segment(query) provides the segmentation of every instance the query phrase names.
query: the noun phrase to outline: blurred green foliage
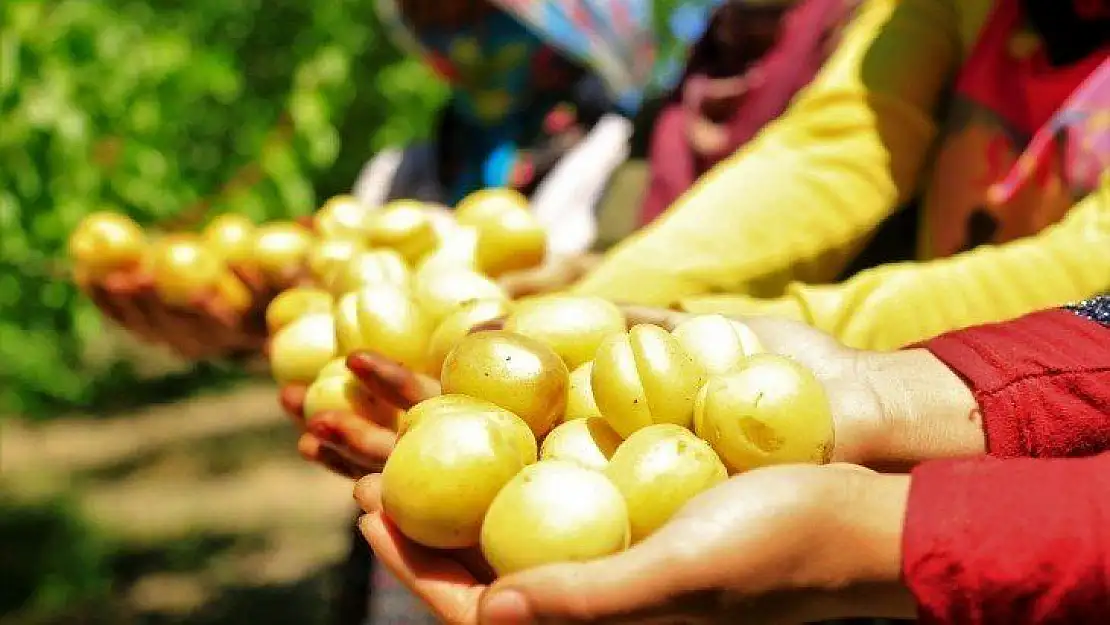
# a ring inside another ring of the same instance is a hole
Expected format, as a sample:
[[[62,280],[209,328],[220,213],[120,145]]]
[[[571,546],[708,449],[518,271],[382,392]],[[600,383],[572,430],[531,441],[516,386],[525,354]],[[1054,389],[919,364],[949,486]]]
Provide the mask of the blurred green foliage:
[[[420,64],[403,58],[385,39],[372,11],[373,0],[238,0],[194,0],[185,4],[169,0],[6,0],[0,3],[0,413],[42,417],[73,406],[88,406],[107,389],[129,383],[132,373],[125,367],[84,363],[83,346],[102,329],[100,318],[67,279],[64,255],[66,235],[86,213],[100,209],[122,210],[147,225],[186,215],[239,211],[257,220],[306,214],[325,196],[345,190],[369,154],[386,145],[405,142],[425,133],[444,92]]]

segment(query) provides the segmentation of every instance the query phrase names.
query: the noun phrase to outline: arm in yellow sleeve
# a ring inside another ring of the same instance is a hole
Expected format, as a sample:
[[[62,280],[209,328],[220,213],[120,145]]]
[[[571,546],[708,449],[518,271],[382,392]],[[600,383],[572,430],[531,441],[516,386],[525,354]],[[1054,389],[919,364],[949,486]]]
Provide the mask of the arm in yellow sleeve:
[[[812,83],[798,95],[790,109],[743,150],[708,173],[657,222],[619,245],[575,289],[578,293],[603,296],[620,302],[667,306],[685,296],[716,292],[779,294],[792,279],[831,280],[858,249],[866,236],[901,202],[915,193],[918,176],[935,135],[934,110],[962,53],[958,14],[953,0],[868,0],[863,4],[832,57]]]
[[[792,285],[785,297],[762,301],[747,298],[695,298],[683,305],[691,311],[742,314],[783,314],[800,318],[854,347],[866,349],[895,349],[958,328],[1010,319],[1032,312],[1091,297],[1109,290],[1110,281],[1110,179],[1099,189],[1074,207],[1063,221],[1038,235],[999,246],[984,246],[956,256],[931,262],[893,264],[866,271],[841,284],[821,286]]]

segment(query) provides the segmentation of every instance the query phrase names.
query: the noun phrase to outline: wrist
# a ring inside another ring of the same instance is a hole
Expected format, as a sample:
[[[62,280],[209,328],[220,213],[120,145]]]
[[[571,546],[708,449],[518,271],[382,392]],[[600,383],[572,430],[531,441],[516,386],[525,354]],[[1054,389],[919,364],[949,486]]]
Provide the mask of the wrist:
[[[869,465],[887,468],[906,469],[926,460],[946,458],[980,456],[987,453],[980,410],[974,395],[964,381],[926,349],[911,349],[887,353],[861,353],[861,373],[873,395],[880,414],[879,422],[882,430],[868,460]]]

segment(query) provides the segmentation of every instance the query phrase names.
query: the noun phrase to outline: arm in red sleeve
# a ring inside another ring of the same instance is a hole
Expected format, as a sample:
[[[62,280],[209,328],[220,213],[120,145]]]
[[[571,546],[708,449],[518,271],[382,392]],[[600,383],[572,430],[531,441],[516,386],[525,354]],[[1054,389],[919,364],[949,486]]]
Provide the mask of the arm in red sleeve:
[[[975,327],[946,334],[921,344],[968,383],[981,409],[989,454],[1001,457],[1062,457],[1090,455],[1110,450],[1110,329],[1098,322],[1090,306],[1075,310],[1053,310],[1032,314],[1009,322]]]
[[[1110,622],[1110,454],[1078,459],[981,459],[924,463],[913,471],[903,536],[902,578],[918,603],[920,623],[984,625],[1101,624]]]

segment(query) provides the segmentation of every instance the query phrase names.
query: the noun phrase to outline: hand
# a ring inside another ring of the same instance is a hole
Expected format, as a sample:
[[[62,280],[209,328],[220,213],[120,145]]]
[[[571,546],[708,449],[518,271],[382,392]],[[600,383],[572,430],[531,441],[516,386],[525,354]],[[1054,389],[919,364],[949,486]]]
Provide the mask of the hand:
[[[255,274],[245,271],[235,271],[237,276],[249,290],[252,304],[247,311],[237,311],[217,296],[200,297],[188,308],[172,306],[161,299],[156,291],[153,278],[147,271],[137,270],[114,273],[97,282],[82,276],[77,277],[78,285],[106,316],[145,342],[167,346],[185,359],[200,360],[258,353],[266,338],[265,308],[277,293]]]
[[[565,256],[552,258],[538,267],[512,272],[501,277],[498,282],[513,299],[563,290],[587,273],[599,260],[599,256],[591,254],[583,254],[575,256]]]
[[[457,555],[425,549],[403,538],[381,512],[379,476],[364,478],[356,487],[356,498],[367,513],[360,521],[361,530],[382,563],[423,600],[443,622],[454,623],[600,622],[605,623],[660,622],[791,624],[849,617],[913,618],[914,608],[910,594],[900,586],[901,529],[910,482],[907,476],[882,476],[852,465],[784,466],[756,470],[736,477],[694,499],[662,529],[624,553],[590,562],[552,565],[508,576],[489,584]]]
[[[304,400],[307,387],[300,385],[288,385],[281,389],[280,402],[302,433],[298,443],[298,451],[305,459],[319,464],[340,475],[356,479],[381,470],[396,440],[394,427],[399,414],[417,403],[440,393],[438,382],[426,376],[412,372],[381,356],[367,352],[356,352],[347,359],[348,368],[364,386],[370,399],[367,414],[359,414],[334,411],[311,415],[304,415]]]

